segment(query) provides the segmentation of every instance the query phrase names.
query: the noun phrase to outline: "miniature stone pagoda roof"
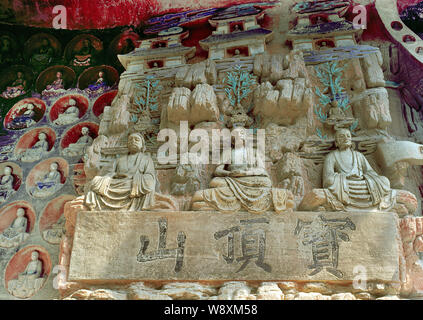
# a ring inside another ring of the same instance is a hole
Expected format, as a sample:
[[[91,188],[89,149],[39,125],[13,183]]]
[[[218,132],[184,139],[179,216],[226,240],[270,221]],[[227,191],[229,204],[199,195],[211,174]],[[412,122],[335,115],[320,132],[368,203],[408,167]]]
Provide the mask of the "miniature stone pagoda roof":
[[[267,41],[270,36],[272,35],[272,31],[262,28],[255,28],[257,29],[252,29],[245,31],[236,32],[227,34],[216,34],[212,35],[205,39],[200,41],[200,45],[204,48],[208,48],[211,45],[215,45],[219,43],[223,43],[232,42],[239,40],[251,39],[255,38],[256,39],[263,39],[263,38]]]
[[[343,15],[351,4],[351,0],[341,0],[329,1],[322,0],[318,1],[308,1],[300,2],[295,5],[292,10],[300,16],[305,16],[322,13],[323,14],[338,14],[341,16]]]
[[[361,31],[361,29],[355,29],[353,23],[345,20],[344,21],[340,21],[323,23],[315,25],[302,26],[298,26],[288,32],[287,35],[288,39],[312,38],[316,38],[325,37],[329,34],[332,36],[336,35],[357,33]]]

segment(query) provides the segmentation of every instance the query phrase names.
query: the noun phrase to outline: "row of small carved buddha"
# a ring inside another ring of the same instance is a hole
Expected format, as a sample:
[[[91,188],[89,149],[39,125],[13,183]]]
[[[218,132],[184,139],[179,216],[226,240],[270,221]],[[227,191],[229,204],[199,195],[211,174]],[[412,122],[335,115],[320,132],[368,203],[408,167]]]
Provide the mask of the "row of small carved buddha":
[[[407,191],[390,189],[390,181],[375,172],[364,155],[352,149],[351,132],[346,129],[341,129],[336,132],[335,140],[337,149],[328,154],[324,162],[323,171],[323,189],[314,189],[303,197],[298,210],[313,211],[379,210],[386,211],[393,210],[410,213],[416,210],[415,196]],[[272,182],[263,165],[259,166],[248,159],[249,155],[245,147],[238,147],[232,148],[232,159],[238,159],[236,163],[218,165],[208,189],[195,191],[191,201],[191,210],[210,210],[224,212],[234,212],[242,210],[254,213],[269,211],[283,212],[294,209],[295,203],[292,192],[286,189],[272,187]],[[87,185],[83,203],[91,210],[119,210],[136,211],[166,209],[177,210],[176,202],[170,197],[156,193],[157,177],[153,161],[149,155],[144,153],[145,145],[143,135],[136,133],[130,135],[128,139],[129,154],[118,158],[110,168],[107,174],[94,177]],[[240,157],[246,161],[239,161]]]

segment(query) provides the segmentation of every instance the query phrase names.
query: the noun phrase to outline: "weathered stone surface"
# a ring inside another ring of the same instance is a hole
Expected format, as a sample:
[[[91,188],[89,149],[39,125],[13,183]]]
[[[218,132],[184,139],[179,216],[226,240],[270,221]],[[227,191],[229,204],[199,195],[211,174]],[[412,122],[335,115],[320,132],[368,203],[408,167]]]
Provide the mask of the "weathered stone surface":
[[[284,299],[284,295],[283,293],[276,283],[269,282],[267,283],[262,283],[258,289],[257,290],[257,299],[260,300],[282,300]]]
[[[206,299],[210,296],[216,295],[218,289],[208,286],[206,286],[195,283],[170,283],[172,284],[167,284],[162,287],[160,292],[166,295],[175,300],[199,300]]]
[[[340,293],[331,295],[331,300],[356,300],[356,298],[353,294],[346,292],[348,293]]]
[[[189,120],[190,108],[190,102],[191,90],[187,88],[182,87],[178,88],[174,88],[168,102],[167,111],[167,120],[174,123],[179,124],[179,121]]]
[[[172,298],[168,296],[169,295],[163,293],[159,290],[146,286],[141,282],[139,283],[135,283],[131,285],[128,289],[128,295],[127,295],[129,300],[172,300]]]
[[[383,61],[382,56],[380,52],[367,55],[361,59],[360,59],[365,79],[368,88],[383,87],[385,84],[384,76],[382,68]]]
[[[203,121],[217,121],[219,117],[219,110],[217,106],[217,99],[216,95],[212,86],[207,84],[201,84],[196,86],[192,93],[191,98],[191,107],[189,120],[190,124],[196,124]]]
[[[308,283],[303,286],[301,291],[306,292],[315,292],[323,294],[331,294],[332,292],[332,291],[328,286],[327,284],[323,283]]]
[[[321,293],[312,292],[308,293],[302,292],[296,293],[293,300],[331,300],[331,297],[326,295],[322,295]]]
[[[107,289],[100,289],[94,290],[80,289],[75,292],[68,297],[63,300],[126,300],[126,293]]]
[[[360,264],[366,267],[368,279],[397,282],[399,254],[395,215],[390,213],[364,212],[337,213],[297,212],[280,215],[268,213],[259,216],[243,213],[227,215],[214,212],[149,212],[79,212],[75,232],[68,281],[97,280],[142,280],[146,279],[169,280],[213,280],[230,279],[251,280],[284,279],[318,281],[323,280],[354,280],[353,266]],[[300,226],[306,226],[313,222],[310,232],[323,235],[327,230],[318,223],[326,218],[327,223],[342,226],[343,221],[350,221],[355,228],[344,228],[342,237],[336,236],[334,241],[327,239],[326,245],[339,245],[339,256],[330,260],[333,268],[341,272],[336,276],[327,271],[324,265],[321,271],[311,276],[313,260],[311,241],[308,245]],[[242,255],[241,244],[242,237],[252,233],[253,240],[265,236],[265,247],[252,246],[262,258],[249,259]],[[228,238],[224,231],[231,227],[240,228],[232,230],[234,237],[234,252],[228,252]],[[167,222],[165,240],[159,248],[159,219],[162,226]],[[183,259],[178,268],[176,261],[178,244],[184,247]],[[137,256],[142,248],[146,250],[138,256],[141,262],[137,262]],[[183,245],[184,234],[186,238]]]

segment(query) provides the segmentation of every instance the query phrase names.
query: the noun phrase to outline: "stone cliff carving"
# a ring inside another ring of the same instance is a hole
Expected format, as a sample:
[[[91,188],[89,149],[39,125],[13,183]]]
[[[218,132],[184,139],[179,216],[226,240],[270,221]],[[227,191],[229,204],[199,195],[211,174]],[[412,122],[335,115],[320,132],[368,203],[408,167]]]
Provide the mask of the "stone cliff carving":
[[[36,182],[36,185],[30,189],[31,195],[38,198],[44,198],[53,195],[57,191],[63,187],[62,181],[62,175],[60,171],[59,164],[53,161],[50,166],[50,172],[46,173],[41,181]]]
[[[325,210],[344,211],[362,209],[368,210],[373,209],[388,211],[395,209],[396,199],[400,205],[404,198],[397,195],[396,190],[392,190],[390,186],[390,181],[385,177],[377,174],[363,155],[351,149],[351,132],[347,129],[341,129],[336,132],[335,139],[337,150],[333,151],[326,156],[323,168],[323,185],[324,189],[315,189],[310,193],[306,195],[300,205],[300,210]],[[414,212],[416,208],[409,203],[402,203],[410,213]],[[400,192],[407,193],[405,190]]]
[[[2,202],[6,201],[9,196],[14,192],[14,188],[13,187],[15,180],[14,176],[12,174],[13,170],[11,166],[6,166],[4,169],[3,176],[1,176],[0,183],[0,202]]]
[[[63,150],[63,154],[66,156],[79,156],[85,153],[87,147],[92,144],[93,140],[89,135],[90,132],[88,127],[82,127],[81,132],[82,136],[78,139],[76,143],[74,143],[70,144],[67,148]]]
[[[78,121],[79,119],[79,109],[77,106],[77,101],[73,99],[69,99],[69,105],[65,112],[62,113],[58,115],[58,117],[54,122],[54,124],[59,125],[67,125]]]
[[[134,133],[129,136],[128,141],[129,154],[121,157],[116,160],[108,173],[103,176],[96,176],[88,185],[84,200],[84,204],[91,210],[118,210],[133,211],[152,210],[156,208],[177,210],[174,201],[168,197],[159,194],[155,192],[157,180],[153,161],[149,154],[145,154],[145,141],[141,134]]]
[[[27,230],[28,220],[25,216],[25,208],[17,208],[17,217],[8,228],[3,231],[0,235],[0,247],[7,248],[12,248],[17,246],[24,242],[30,235],[26,232]]]
[[[174,177],[172,179],[171,191],[170,193],[174,195],[186,195],[191,194],[195,191],[200,189],[201,183],[199,173],[197,166],[190,164],[184,165],[180,164],[176,169]]]
[[[26,267],[25,271],[19,274],[16,279],[9,280],[8,285],[8,289],[11,294],[17,297],[22,299],[27,298],[35,294],[42,286],[45,282],[46,278],[42,276],[43,265],[42,261],[38,259],[40,254],[36,251],[31,252],[31,260]]]
[[[23,153],[19,154],[19,157],[21,161],[28,162],[32,162],[37,161],[44,157],[48,151],[49,149],[49,144],[47,140],[47,136],[44,132],[40,132],[38,135],[38,141],[30,148],[24,151]]]
[[[44,240],[52,244],[60,244],[61,239],[62,237],[65,233],[65,219],[63,214],[56,223],[55,223],[47,229],[42,232],[42,236]]]
[[[291,192],[283,189],[272,188],[272,184],[268,174],[263,166],[254,163],[250,150],[243,146],[240,146],[235,143],[235,147],[232,151],[231,164],[226,165],[222,164],[217,167],[214,173],[214,177],[210,183],[210,189],[200,190],[195,193],[192,199],[192,210],[217,210],[223,212],[235,212],[243,209],[253,213],[260,213],[271,210],[274,210],[279,213],[294,208],[293,196]],[[238,136],[242,138],[244,128],[237,128]]]

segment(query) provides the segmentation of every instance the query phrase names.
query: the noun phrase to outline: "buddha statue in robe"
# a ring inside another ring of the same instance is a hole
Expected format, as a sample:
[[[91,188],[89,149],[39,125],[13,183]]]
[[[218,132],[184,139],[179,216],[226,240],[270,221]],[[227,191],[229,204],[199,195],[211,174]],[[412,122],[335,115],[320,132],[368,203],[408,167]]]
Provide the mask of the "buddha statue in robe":
[[[84,205],[93,211],[109,210],[128,211],[139,211],[161,209],[177,210],[177,205],[171,198],[155,192],[157,180],[153,161],[150,155],[145,153],[145,142],[143,136],[137,133],[133,133],[128,138],[128,146],[129,154],[116,159],[105,175],[101,176],[95,176],[88,185],[86,191],[84,198]]]
[[[30,63],[33,68],[38,72],[40,72],[44,69],[49,66],[53,59],[54,54],[54,50],[50,43],[49,39],[44,37],[41,41],[41,45],[40,46],[32,55],[30,59]]]
[[[90,39],[86,39],[82,40],[82,47],[78,50],[74,52],[74,58],[72,61],[72,65],[74,66],[81,67],[85,67],[89,66],[93,64],[93,54],[95,53],[95,49],[92,44]]]
[[[347,129],[340,129],[336,131],[335,142],[337,149],[327,155],[324,162],[322,179],[324,189],[315,189],[310,193],[305,195],[299,207],[300,210],[309,211],[325,210],[336,211],[367,210],[376,210],[387,211],[394,210],[397,203],[403,202],[404,197],[397,197],[396,195],[398,190],[392,190],[388,178],[377,174],[363,154],[352,149],[352,143],[351,132]],[[410,211],[415,210],[414,205],[410,203],[402,203]],[[409,199],[416,198],[410,193]],[[401,193],[407,192],[401,190]]]
[[[62,236],[64,235],[65,231],[64,226],[65,228],[65,219],[63,214],[56,223],[55,223],[47,229],[42,232],[42,236],[44,240],[52,244],[60,244]]]
[[[35,109],[35,106],[31,103],[29,103],[25,106],[26,110],[21,114],[12,116],[12,121],[9,123],[8,128],[11,129],[20,129],[27,128],[35,124],[37,122],[33,119],[35,115],[34,107]]]
[[[47,140],[47,136],[44,132],[40,132],[38,135],[38,141],[30,148],[26,150],[20,154],[18,156],[19,159],[24,162],[31,162],[40,160],[43,156],[47,154],[49,149],[49,144]]]
[[[17,278],[8,281],[8,291],[16,297],[21,298],[27,298],[33,295],[41,288],[44,283],[46,278],[42,276],[43,264],[41,260],[39,260],[39,255],[38,251],[33,251],[31,254],[31,261],[27,265],[24,272],[20,273]]]
[[[14,176],[12,174],[13,170],[11,166],[6,166],[3,173],[4,173],[0,178],[0,202],[2,202],[6,201],[9,196],[14,192],[14,188],[13,187],[15,180]]]
[[[63,150],[63,154],[70,157],[73,156],[80,156],[84,154],[86,150],[86,148],[92,144],[93,140],[93,139],[89,134],[90,132],[88,127],[82,127],[81,132],[82,136],[78,139],[76,143],[69,144],[67,148]]]
[[[49,172],[44,175],[42,181],[36,182],[36,185],[30,190],[32,190],[31,194],[36,197],[42,198],[47,197],[53,194],[57,191],[63,186],[61,181],[62,177],[60,170],[59,172],[59,167],[58,163],[54,162],[50,164],[50,168]]]
[[[88,94],[101,94],[111,88],[108,86],[104,76],[104,72],[102,71],[101,70],[98,74],[98,77],[95,83],[90,84],[85,90]]]
[[[77,102],[73,99],[69,99],[69,105],[63,113],[59,114],[57,119],[53,121],[54,124],[59,125],[66,125],[71,124],[78,121],[79,119],[79,114],[80,110],[77,106]]]
[[[10,99],[15,98],[22,95],[26,93],[25,89],[27,85],[27,82],[24,76],[23,72],[19,71],[17,73],[17,79],[13,81],[11,85],[7,87],[5,91],[3,92],[1,96],[6,99]]]
[[[66,92],[65,88],[64,87],[64,80],[62,77],[62,72],[57,72],[56,75],[56,79],[50,84],[45,87],[47,88],[42,91],[42,95],[46,97],[50,97],[57,96]]]
[[[0,38],[0,65],[13,63],[16,59],[16,54],[13,49],[11,40],[8,36],[4,36]]]
[[[3,231],[0,235],[0,247],[7,248],[11,248],[16,247],[25,241],[30,235],[26,232],[27,230],[28,220],[25,216],[25,208],[17,208],[17,217],[8,228]]]
[[[242,209],[252,213],[262,213],[266,211],[275,211],[279,213],[292,209],[295,205],[292,193],[284,189],[272,188],[272,183],[270,178],[263,165],[259,165],[260,159],[254,160],[253,149],[235,141],[231,153],[231,163],[218,165],[214,173],[215,177],[211,180],[209,189],[196,191],[192,199],[192,209],[197,210],[218,211],[228,213],[236,212]],[[233,138],[245,141],[245,129],[239,127],[234,130],[234,134]]]

